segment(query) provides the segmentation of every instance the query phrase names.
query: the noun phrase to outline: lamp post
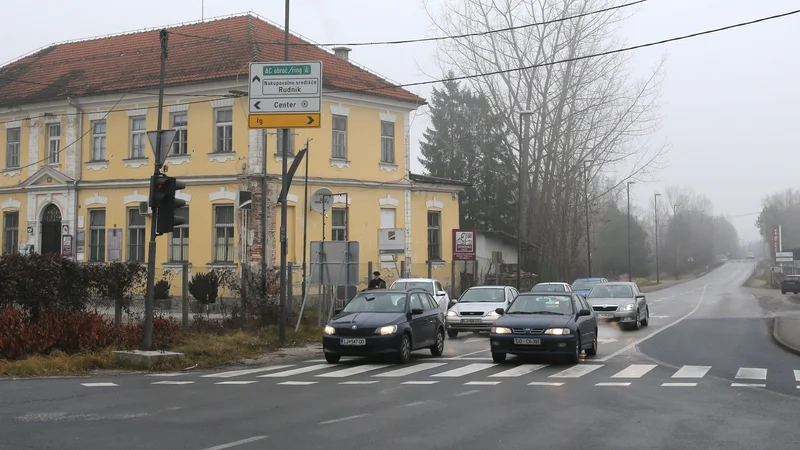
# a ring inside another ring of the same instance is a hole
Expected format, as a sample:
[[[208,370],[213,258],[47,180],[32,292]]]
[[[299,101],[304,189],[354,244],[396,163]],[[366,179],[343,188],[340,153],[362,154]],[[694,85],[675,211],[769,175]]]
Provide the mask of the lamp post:
[[[675,236],[676,250],[676,280],[679,279],[679,273],[680,269],[679,265],[680,259],[680,239],[678,235],[677,225],[677,214],[678,204],[673,204],[673,224],[676,228]]]
[[[585,189],[585,204],[586,226],[587,252],[588,279],[592,277],[592,266],[591,249],[590,228],[589,205],[588,191],[589,179],[589,165],[594,161],[588,160],[584,161]]]
[[[636,182],[628,181],[627,184],[627,226],[628,230],[627,234],[628,248],[628,282],[632,281],[631,268],[631,226],[630,203],[630,186]]]
[[[518,178],[519,183],[518,190],[518,212],[517,235],[517,258],[516,287],[519,292],[521,288],[522,241],[523,225],[523,196],[524,184],[523,169],[523,165],[527,164],[528,142],[529,138],[528,134],[529,128],[529,123],[523,124],[523,118],[528,118],[535,112],[531,110],[523,110],[518,112],[520,116],[520,138],[521,136]]]
[[[654,205],[655,227],[655,259],[656,279],[657,277],[656,283],[660,285],[659,257],[658,232],[658,206],[657,202],[658,198],[661,194],[656,192],[654,195]]]

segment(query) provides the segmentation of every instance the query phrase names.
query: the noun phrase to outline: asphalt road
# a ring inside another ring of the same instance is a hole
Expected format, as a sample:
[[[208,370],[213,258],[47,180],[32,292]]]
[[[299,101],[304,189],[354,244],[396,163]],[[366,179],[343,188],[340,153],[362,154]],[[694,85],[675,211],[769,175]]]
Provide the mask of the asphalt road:
[[[713,449],[800,449],[797,412],[800,407],[800,358],[778,348],[769,337],[769,316],[747,289],[739,287],[753,269],[752,263],[732,262],[701,278],[649,294],[651,326],[633,332],[602,326],[600,353],[573,366],[558,360],[515,360],[501,366],[491,363],[486,337],[469,334],[446,342],[447,352],[440,359],[420,352],[409,365],[400,367],[384,362],[353,360],[330,366],[319,359],[278,363],[272,366],[225,369],[211,372],[0,381],[0,448],[5,449],[300,449],[425,449],[504,448]]]

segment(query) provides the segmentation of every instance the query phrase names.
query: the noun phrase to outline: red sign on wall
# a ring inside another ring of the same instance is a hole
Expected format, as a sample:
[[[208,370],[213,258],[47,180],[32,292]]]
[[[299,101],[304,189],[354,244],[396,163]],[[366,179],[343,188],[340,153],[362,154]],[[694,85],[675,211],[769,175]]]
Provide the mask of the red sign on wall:
[[[476,230],[470,230],[454,229],[452,237],[453,257],[453,261],[476,261]]]
[[[773,258],[780,250],[780,246],[779,227],[771,227],[771,247]]]

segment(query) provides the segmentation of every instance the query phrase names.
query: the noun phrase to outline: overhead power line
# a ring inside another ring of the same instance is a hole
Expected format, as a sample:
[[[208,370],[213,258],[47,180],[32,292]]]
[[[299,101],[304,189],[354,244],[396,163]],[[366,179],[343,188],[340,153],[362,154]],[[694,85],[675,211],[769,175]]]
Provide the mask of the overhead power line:
[[[497,29],[463,34],[411,39],[379,41],[341,43],[325,43],[321,44],[309,43],[290,43],[287,45],[300,47],[313,46],[329,47],[342,46],[354,47],[361,46],[393,45],[452,40],[486,35],[523,29],[537,26],[548,25],[593,15],[629,7],[644,3],[650,0],[639,0],[619,5],[560,18]],[[284,41],[248,41],[212,36],[206,36],[170,31],[173,34],[186,37],[200,39],[227,42],[233,42],[266,45],[285,45]]]
[[[699,32],[628,47],[554,61],[530,65],[516,68],[512,68],[489,72],[416,82],[400,84],[387,84],[381,87],[356,89],[333,89],[327,90],[328,93],[345,92],[351,93],[384,91],[386,90],[441,83],[445,82],[471,79],[544,67],[598,57],[611,55],[688,39],[720,32],[799,14],[800,9],[784,13],[768,16],[753,20]],[[216,98],[173,104],[171,105],[187,105],[214,101],[225,96],[217,96]],[[112,111],[115,112],[127,111],[142,108],[131,108]],[[195,95],[186,93],[182,96],[190,97]],[[155,106],[151,106],[146,109],[156,108]],[[5,121],[0,124],[11,122]],[[44,85],[48,83],[38,83]]]

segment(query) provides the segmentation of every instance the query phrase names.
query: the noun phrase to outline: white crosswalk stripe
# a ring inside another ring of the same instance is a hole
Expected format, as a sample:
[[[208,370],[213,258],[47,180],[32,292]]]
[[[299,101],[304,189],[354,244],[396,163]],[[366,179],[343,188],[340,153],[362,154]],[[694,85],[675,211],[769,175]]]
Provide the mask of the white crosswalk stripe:
[[[286,368],[293,367],[293,365],[281,365],[277,366],[273,366],[250,369],[247,369],[218,373],[203,375],[200,377],[207,378],[230,378],[264,372],[278,370]]]
[[[491,377],[517,377],[525,375],[545,367],[548,365],[521,365],[489,376]]]
[[[449,371],[438,373],[431,376],[435,377],[460,377],[469,374],[484,370],[495,366],[495,364],[483,363],[473,363],[466,366],[455,369]]]
[[[433,369],[448,364],[446,363],[421,363],[415,365],[379,374],[373,375],[373,377],[401,377],[406,376],[427,370]]]
[[[800,382],[800,370],[795,370],[793,371],[795,379],[796,382]]]
[[[558,373],[550,376],[550,378],[578,378],[590,373],[604,366],[604,365],[577,364],[573,366]]]
[[[685,365],[680,368],[671,378],[703,378],[707,372],[711,369],[711,366],[701,366]]]
[[[390,366],[384,365],[364,364],[337,371],[316,375],[316,377],[320,377],[339,378],[347,377],[359,374],[370,371],[381,369]]]
[[[763,368],[749,368],[743,367],[738,370],[735,378],[738,379],[763,380],[766,380],[767,376],[767,369]]]
[[[631,365],[619,372],[612,376],[611,378],[640,378],[647,373],[657,367],[656,365],[640,364],[631,364]]]
[[[329,364],[318,364],[316,365],[308,366],[279,372],[262,375],[257,376],[260,378],[265,377],[285,377],[297,375],[334,367]]]

